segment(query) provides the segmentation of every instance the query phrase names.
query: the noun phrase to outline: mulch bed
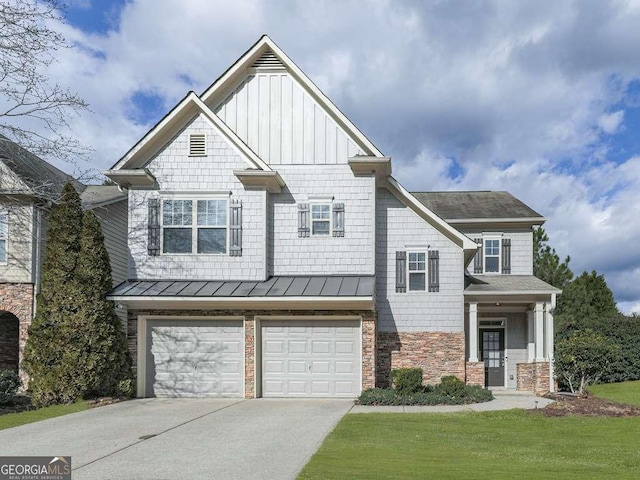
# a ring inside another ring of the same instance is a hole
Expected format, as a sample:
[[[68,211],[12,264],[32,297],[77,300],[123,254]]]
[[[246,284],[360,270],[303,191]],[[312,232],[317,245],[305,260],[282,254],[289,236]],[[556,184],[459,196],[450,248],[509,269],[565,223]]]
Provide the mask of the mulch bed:
[[[32,405],[29,397],[25,395],[16,395],[10,405],[4,405],[0,406],[0,415],[23,412],[23,411],[36,410],[36,408]],[[87,402],[90,408],[94,408],[129,400],[129,397],[103,397],[96,399],[88,400]]]
[[[640,407],[626,404],[619,403],[590,396],[580,396],[557,395],[549,397],[557,401],[541,409],[534,411],[548,417],[558,417],[570,415],[581,416],[596,416],[619,417],[640,416]]]

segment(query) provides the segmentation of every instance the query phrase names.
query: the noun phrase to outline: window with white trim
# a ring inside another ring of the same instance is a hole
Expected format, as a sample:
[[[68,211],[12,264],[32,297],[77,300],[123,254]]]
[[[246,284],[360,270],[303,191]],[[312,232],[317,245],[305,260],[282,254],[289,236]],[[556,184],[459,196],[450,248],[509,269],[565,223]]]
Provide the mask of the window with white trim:
[[[8,258],[8,213],[0,213],[0,263],[6,263]]]
[[[162,253],[187,254],[193,253],[204,254],[225,254],[227,250],[228,224],[227,219],[228,199],[163,199],[162,204]]]
[[[312,236],[327,236],[331,234],[331,203],[311,203],[311,232]]]
[[[484,273],[500,273],[501,259],[501,242],[500,238],[485,237],[483,242],[484,244]]]
[[[408,252],[408,279],[409,291],[424,291],[426,288],[426,254],[423,252]]]

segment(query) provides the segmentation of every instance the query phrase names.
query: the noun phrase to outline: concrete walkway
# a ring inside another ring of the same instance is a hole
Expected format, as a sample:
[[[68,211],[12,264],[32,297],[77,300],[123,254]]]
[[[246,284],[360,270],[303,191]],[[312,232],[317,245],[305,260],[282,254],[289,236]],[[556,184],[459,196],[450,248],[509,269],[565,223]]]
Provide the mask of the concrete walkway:
[[[366,406],[356,405],[350,411],[350,413],[447,413],[452,412],[475,411],[479,412],[486,411],[517,409],[530,409],[543,408],[547,405],[554,402],[553,400],[536,396],[530,393],[525,392],[505,391],[493,391],[495,399],[489,402],[464,405],[422,406]]]

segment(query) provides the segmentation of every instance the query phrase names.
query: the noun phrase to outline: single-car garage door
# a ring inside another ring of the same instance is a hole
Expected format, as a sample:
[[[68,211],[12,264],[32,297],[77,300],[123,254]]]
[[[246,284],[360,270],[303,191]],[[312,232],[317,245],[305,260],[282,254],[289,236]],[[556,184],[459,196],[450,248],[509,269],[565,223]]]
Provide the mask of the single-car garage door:
[[[301,397],[355,397],[361,393],[361,337],[360,322],[352,320],[332,321],[308,320],[288,320],[284,321],[263,321],[262,326],[262,393],[264,397],[296,396]]]
[[[237,397],[243,395],[244,370],[243,325],[242,320],[148,320],[147,326],[146,391],[146,396],[199,397]]]

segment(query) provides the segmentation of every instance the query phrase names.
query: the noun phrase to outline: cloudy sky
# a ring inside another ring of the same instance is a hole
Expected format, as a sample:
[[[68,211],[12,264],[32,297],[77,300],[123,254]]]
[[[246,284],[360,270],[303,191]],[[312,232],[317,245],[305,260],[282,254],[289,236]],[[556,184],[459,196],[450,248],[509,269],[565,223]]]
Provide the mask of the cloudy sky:
[[[137,0],[132,1],[70,0],[64,34],[77,48],[61,51],[51,77],[81,94],[92,110],[72,122],[78,139],[94,148],[91,168],[107,169],[189,90],[200,93],[264,33],[268,34],[384,153],[393,157],[395,176],[411,190],[508,190],[546,217],[551,243],[562,256],[570,255],[573,272],[594,269],[605,275],[623,312],[640,310],[640,1],[481,1],[389,1]]]

